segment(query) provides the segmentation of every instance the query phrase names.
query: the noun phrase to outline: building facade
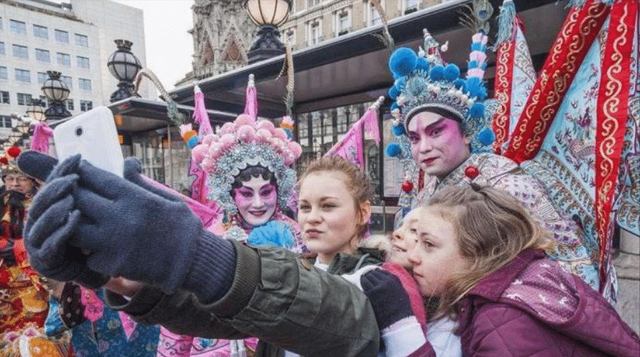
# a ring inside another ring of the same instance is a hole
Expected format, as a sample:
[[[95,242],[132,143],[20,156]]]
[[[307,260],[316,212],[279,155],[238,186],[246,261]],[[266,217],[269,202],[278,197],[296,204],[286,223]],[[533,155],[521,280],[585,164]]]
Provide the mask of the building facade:
[[[210,77],[229,71],[246,66],[248,62],[247,53],[252,43],[257,27],[249,18],[243,6],[244,0],[195,0],[192,10],[194,27],[189,31],[192,35],[194,44],[193,65],[193,71],[187,74],[183,80],[176,84],[178,86],[192,81]]]
[[[294,49],[299,49],[315,45],[323,41],[330,39],[371,26],[379,25],[382,21],[380,16],[369,0],[292,0],[292,10],[288,20],[281,28],[281,33],[284,40],[291,44]],[[449,0],[379,0],[388,21],[389,20],[437,4],[446,2]]]
[[[14,124],[9,117],[13,113],[24,115],[31,98],[45,98],[40,87],[48,77],[46,72],[50,70],[61,72],[61,78],[69,87],[70,93],[67,103],[68,110],[74,115],[97,106],[108,104],[111,93],[117,89],[117,80],[110,74],[106,64],[109,57],[116,49],[115,39],[127,39],[134,43],[132,51],[145,67],[146,61],[145,40],[142,10],[107,0],[95,0],[91,1],[73,0],[68,3],[55,3],[44,0],[1,0],[0,5],[0,139],[6,137]],[[156,90],[143,81],[139,92],[143,98],[155,97]]]

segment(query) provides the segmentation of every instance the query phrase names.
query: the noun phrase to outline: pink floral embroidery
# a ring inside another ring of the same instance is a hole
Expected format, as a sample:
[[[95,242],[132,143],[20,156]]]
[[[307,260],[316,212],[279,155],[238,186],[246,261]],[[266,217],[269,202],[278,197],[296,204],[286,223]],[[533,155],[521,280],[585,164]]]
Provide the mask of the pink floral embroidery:
[[[104,304],[102,301],[93,290],[87,289],[81,286],[81,303],[85,306],[85,310],[84,314],[86,318],[92,322],[95,322],[103,316],[103,312]]]

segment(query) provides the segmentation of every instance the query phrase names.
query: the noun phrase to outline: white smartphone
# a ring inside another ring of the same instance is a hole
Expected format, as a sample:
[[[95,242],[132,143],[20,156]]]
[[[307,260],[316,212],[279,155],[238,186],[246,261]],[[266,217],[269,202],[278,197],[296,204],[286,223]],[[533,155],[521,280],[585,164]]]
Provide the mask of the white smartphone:
[[[68,121],[57,126],[54,130],[53,137],[57,156],[60,161],[78,153],[91,164],[99,168],[113,173],[121,177],[123,176],[123,165],[124,161],[112,112],[106,107],[100,106],[73,118]]]

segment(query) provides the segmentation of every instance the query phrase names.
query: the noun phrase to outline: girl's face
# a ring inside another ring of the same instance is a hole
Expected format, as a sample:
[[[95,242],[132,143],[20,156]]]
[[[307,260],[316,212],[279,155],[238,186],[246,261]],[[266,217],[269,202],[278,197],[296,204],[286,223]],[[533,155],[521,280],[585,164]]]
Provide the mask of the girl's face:
[[[457,238],[452,223],[445,219],[431,207],[419,208],[417,227],[418,243],[409,256],[409,261],[413,266],[413,275],[419,286],[423,296],[440,296],[443,292],[446,285],[454,274],[467,271],[471,265],[470,261],[461,255]]]
[[[394,231],[391,237],[392,249],[390,253],[389,260],[401,265],[407,269],[411,269],[412,265],[408,259],[409,254],[415,247],[418,241],[417,230],[417,225],[419,218],[419,213],[420,207],[411,211],[404,217],[401,225],[398,229]]]
[[[358,227],[368,220],[370,215],[370,206],[369,201],[357,208],[355,201],[344,182],[343,174],[335,172],[315,172],[306,176],[300,185],[298,222],[302,231],[302,239],[310,251],[317,253],[321,263],[328,264],[338,252],[354,253],[359,237],[356,237]]]
[[[277,203],[277,191],[275,186],[261,177],[253,177],[248,181],[243,183],[242,187],[233,190],[234,200],[239,213],[245,221],[247,223],[252,226],[258,226],[267,223],[271,218],[275,211]]]

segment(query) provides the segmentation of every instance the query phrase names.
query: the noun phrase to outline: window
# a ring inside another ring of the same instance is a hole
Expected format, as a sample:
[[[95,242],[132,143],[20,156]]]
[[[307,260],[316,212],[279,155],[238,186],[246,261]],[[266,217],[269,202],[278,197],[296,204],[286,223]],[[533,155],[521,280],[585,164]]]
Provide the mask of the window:
[[[69,43],[69,36],[67,31],[63,31],[61,30],[55,29],[54,34],[55,32],[55,37],[57,42],[65,43]]]
[[[8,78],[8,71],[7,67],[1,66],[0,67],[0,80],[7,80]]]
[[[79,88],[85,90],[91,90],[91,80],[87,79],[79,78],[78,80],[79,84]]]
[[[26,35],[26,24],[23,22],[15,20],[10,20],[10,31],[17,34],[22,35]]]
[[[84,57],[80,56],[77,56],[77,66],[80,68],[89,69],[90,67],[90,65],[89,58]]]
[[[308,6],[309,8],[317,5],[321,3],[322,0],[308,0]]]
[[[67,99],[66,103],[67,105],[67,109],[70,111],[74,110],[74,103],[73,99]]]
[[[3,22],[1,16],[0,18],[0,30],[4,29],[3,28]]]
[[[309,42],[308,40],[309,45],[314,45],[320,42],[321,40],[321,32],[322,30],[320,25],[320,21],[316,20],[317,21],[310,22],[309,25]]]
[[[84,112],[92,109],[92,101],[80,100],[80,110]]]
[[[69,89],[73,89],[72,82],[72,78],[69,76],[61,76],[60,79],[67,85]]]
[[[50,63],[50,52],[47,50],[35,48],[36,56],[36,60],[43,62]]]
[[[88,47],[88,37],[85,35],[77,34],[76,33],[74,37],[75,39],[75,44],[80,46],[87,47]]]
[[[8,116],[0,115],[0,127],[7,128],[12,128],[12,122],[10,116]]]
[[[17,93],[18,105],[26,106],[30,105],[32,97],[32,95],[31,94]]]
[[[69,54],[59,53],[58,51],[57,56],[57,63],[60,65],[67,66],[65,67],[70,67],[71,63],[70,56]]]
[[[43,72],[37,72],[37,78],[38,84],[43,84],[48,78],[48,77],[47,73]]]
[[[45,108],[49,106],[48,104],[48,100],[46,96],[42,95],[41,96],[40,94],[39,99],[43,104],[42,104]]]
[[[285,31],[286,41],[293,49],[296,45],[295,29],[294,31],[294,29],[290,29]]]
[[[336,24],[336,32],[339,36],[345,34],[350,30],[351,24],[350,14],[348,11],[344,10],[344,11],[337,13]]]
[[[33,24],[33,31],[34,37],[44,39],[48,39],[48,31],[47,27],[42,26]]]
[[[25,46],[23,46],[14,44],[12,45],[13,51],[13,56],[17,58],[28,59],[28,48]]]
[[[29,70],[15,69],[15,80],[22,82],[30,83],[30,72]]]
[[[5,46],[4,42],[0,42],[0,53],[1,55],[5,55]]]
[[[373,26],[376,25],[381,24],[381,19],[379,14],[375,7],[369,5],[368,18],[368,22],[369,26]],[[384,9],[384,1],[382,0],[380,2],[381,7]]]
[[[10,96],[8,91],[0,91],[0,103],[6,104],[10,104]]]
[[[404,14],[408,14],[409,13],[414,12],[418,9],[419,1],[420,0],[403,0]]]

